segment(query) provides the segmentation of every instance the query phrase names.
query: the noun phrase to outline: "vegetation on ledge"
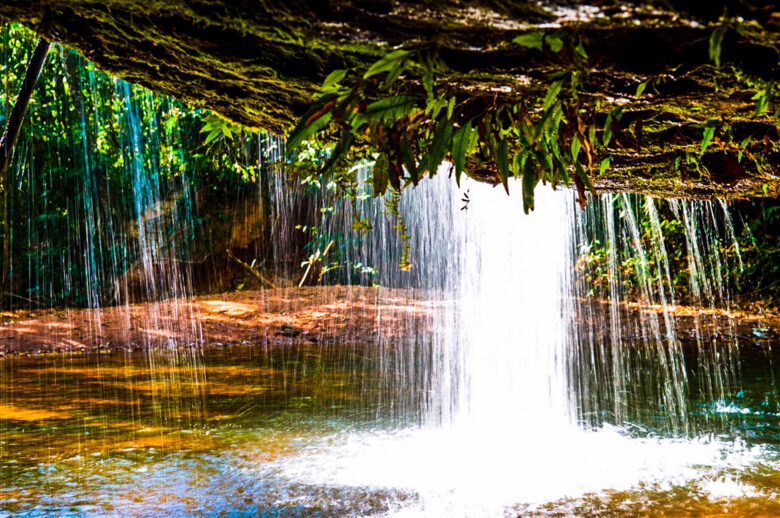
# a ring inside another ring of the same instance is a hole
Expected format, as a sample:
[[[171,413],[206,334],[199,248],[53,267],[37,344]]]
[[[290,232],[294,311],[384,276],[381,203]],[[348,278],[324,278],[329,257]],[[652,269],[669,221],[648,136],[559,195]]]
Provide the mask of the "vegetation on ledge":
[[[591,180],[596,191],[632,191],[668,197],[774,196],[780,193],[778,114],[779,17],[772,4],[759,1],[681,2],[559,3],[547,6],[529,2],[432,2],[426,1],[368,2],[337,0],[326,2],[292,1],[284,7],[268,3],[116,0],[97,4],[80,0],[6,1],[0,8],[0,16],[23,23],[46,36],[80,50],[103,69],[128,80],[215,110],[234,122],[285,134],[318,99],[324,108],[330,95],[347,96],[351,114],[335,103],[301,121],[317,124],[322,141],[331,144],[330,165],[359,158],[380,159],[379,191],[385,182],[396,187],[414,183],[441,158],[463,163],[466,173],[494,183],[527,170],[527,182],[577,183],[581,193]],[[365,122],[367,109],[383,101],[403,105]],[[327,77],[340,91],[325,92],[320,88]],[[477,136],[463,144],[465,128],[473,128]],[[413,143],[382,137],[405,134]],[[378,72],[367,76],[366,71],[380,63]],[[321,121],[327,110],[333,124]]]

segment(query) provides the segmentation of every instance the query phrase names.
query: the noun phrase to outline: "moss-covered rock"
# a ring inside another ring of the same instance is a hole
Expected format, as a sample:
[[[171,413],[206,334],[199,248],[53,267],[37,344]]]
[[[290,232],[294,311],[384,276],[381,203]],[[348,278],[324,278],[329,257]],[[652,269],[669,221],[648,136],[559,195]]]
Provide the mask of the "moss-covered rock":
[[[780,15],[773,3],[756,0],[721,0],[717,2],[665,2],[662,9],[649,2],[557,2],[547,7],[534,2],[400,0],[294,0],[286,2],[221,0],[7,0],[0,5],[0,16],[27,25],[42,34],[77,49],[107,72],[215,111],[238,123],[279,133],[287,132],[313,99],[324,77],[334,68],[365,69],[394,46],[435,48],[446,67],[440,79],[460,95],[491,93],[504,100],[544,96],[553,74],[571,64],[572,48],[556,52],[511,43],[518,35],[539,31],[567,42],[581,42],[587,51],[589,70],[580,87],[580,98],[601,125],[614,106],[623,106],[623,118],[614,124],[615,137],[602,152],[613,156],[611,167],[593,180],[598,190],[642,191],[663,196],[773,196],[780,193],[777,107],[780,47]],[[708,124],[718,126],[708,145],[702,145]]]

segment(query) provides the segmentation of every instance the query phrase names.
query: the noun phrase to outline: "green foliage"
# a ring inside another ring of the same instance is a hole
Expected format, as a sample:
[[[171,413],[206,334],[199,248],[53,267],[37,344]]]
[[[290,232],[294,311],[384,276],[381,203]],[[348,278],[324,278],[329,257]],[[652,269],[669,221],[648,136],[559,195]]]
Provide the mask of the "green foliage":
[[[528,210],[533,206],[533,185],[539,182],[594,188],[590,178],[595,141],[588,138],[582,119],[585,115],[576,99],[576,85],[585,72],[583,61],[587,55],[579,41],[571,42],[572,54],[578,56],[570,69],[556,73],[543,98],[523,100],[501,99],[489,94],[464,95],[437,81],[437,75],[446,68],[434,51],[429,49],[396,50],[385,55],[361,74],[341,70],[331,73],[322,85],[320,96],[289,136],[289,149],[294,152],[308,139],[337,143],[330,148],[330,157],[318,171],[328,176],[357,160],[374,158],[380,162],[374,169],[377,178],[372,181],[374,197],[382,195],[386,189],[400,190],[409,185],[416,185],[425,174],[433,176],[446,159],[453,163],[456,182],[460,183],[471,157],[489,171],[509,192],[509,177],[524,177],[524,196]],[[558,33],[533,33],[518,37],[517,43],[558,53],[566,45]],[[586,155],[562,153],[573,146],[586,150]],[[353,178],[342,178],[347,186],[355,183]],[[291,167],[298,168],[300,161],[295,159]]]
[[[545,46],[550,49],[553,53],[558,53],[564,48],[564,42],[559,33],[547,34],[539,31],[535,31],[520,35],[514,38],[513,42],[524,47],[533,48],[543,52]],[[576,48],[576,52],[587,60],[587,54],[580,43]]]
[[[715,28],[711,34],[709,41],[709,54],[710,60],[715,64],[716,68],[721,66],[721,47],[724,36],[729,28],[727,24],[723,23],[715,27]]]
[[[682,183],[711,184],[717,191],[731,179],[724,176],[759,178],[776,169],[770,161],[775,146],[768,117],[771,113],[780,125],[780,106],[776,82],[750,76],[729,55],[720,62],[724,38],[735,32],[747,41],[755,41],[755,30],[739,19],[723,18],[709,29],[709,58],[718,66],[697,65],[691,70],[671,66],[649,76],[635,75],[634,96],[623,96],[619,85],[609,85],[605,96],[593,76],[581,35],[565,30],[527,30],[496,46],[497,54],[531,60],[535,67],[530,84],[519,87],[508,78],[496,79],[495,88],[473,88],[484,79],[443,62],[437,41],[420,41],[400,49],[393,49],[369,66],[331,72],[313,106],[291,134],[291,151],[307,140],[330,151],[330,159],[320,164],[320,173],[337,175],[355,161],[382,158],[373,192],[376,197],[390,189],[401,190],[436,172],[442,162],[449,161],[458,186],[463,174],[510,189],[517,177],[529,209],[533,206],[531,185],[576,186],[583,204],[586,190],[593,192],[599,183],[614,185],[612,178],[628,178],[638,188],[649,184],[651,192]],[[748,85],[755,107],[753,117],[718,110],[743,94],[734,84]],[[737,155],[739,167],[711,172],[714,151]],[[675,92],[689,82],[699,85],[695,98],[678,98]],[[701,140],[689,137],[688,128],[702,128]],[[748,143],[740,146],[748,131],[757,132]],[[348,187],[356,180],[340,175]],[[293,157],[291,169],[299,167],[299,161]],[[762,147],[765,136],[771,142]]]
[[[204,144],[207,145],[220,138],[229,140],[233,140],[234,136],[242,131],[241,127],[226,120],[214,114],[206,116],[204,125],[199,132],[207,134]]]
[[[719,125],[718,121],[712,120],[707,122],[704,129],[703,136],[701,143],[701,151],[702,153],[706,151],[712,141],[712,140]]]
[[[218,235],[203,235],[224,217],[225,202],[243,193],[257,193],[257,138],[207,111],[188,108],[180,103],[100,73],[78,55],[54,45],[34,92],[8,172],[11,187],[2,197],[8,201],[7,221],[0,210],[0,227],[9,247],[10,282],[3,290],[37,305],[90,305],[121,302],[133,297],[132,275],[143,265],[139,232],[156,239],[155,262],[188,264],[213,252],[208,246]],[[22,79],[36,36],[20,26],[7,24],[0,34],[0,82],[3,104],[0,110],[1,123]],[[154,297],[161,293],[137,293]]]
[[[452,150],[453,163],[455,170],[455,177],[459,187],[461,176],[465,169],[466,160],[466,156],[475,144],[474,137],[476,133],[472,125],[471,120],[454,132]]]

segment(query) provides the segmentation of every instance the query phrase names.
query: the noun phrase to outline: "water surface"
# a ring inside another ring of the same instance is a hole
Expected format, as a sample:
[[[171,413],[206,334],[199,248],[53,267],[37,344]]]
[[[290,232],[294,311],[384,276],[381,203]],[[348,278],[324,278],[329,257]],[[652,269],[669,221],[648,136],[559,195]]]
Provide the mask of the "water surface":
[[[97,355],[10,357],[0,361],[0,516],[358,516],[362,515],[481,516],[532,514],[620,515],[627,512],[684,513],[694,508],[703,512],[774,515],[780,512],[780,407],[772,378],[778,374],[776,354],[767,346],[741,348],[742,388],[725,400],[705,401],[693,382],[689,387],[690,417],[696,431],[687,436],[675,436],[649,422],[607,424],[596,429],[551,428],[533,415],[518,416],[524,430],[492,430],[475,425],[421,426],[420,406],[425,396],[399,375],[398,356],[368,345],[308,346],[285,347],[238,347],[191,352],[114,353]]]

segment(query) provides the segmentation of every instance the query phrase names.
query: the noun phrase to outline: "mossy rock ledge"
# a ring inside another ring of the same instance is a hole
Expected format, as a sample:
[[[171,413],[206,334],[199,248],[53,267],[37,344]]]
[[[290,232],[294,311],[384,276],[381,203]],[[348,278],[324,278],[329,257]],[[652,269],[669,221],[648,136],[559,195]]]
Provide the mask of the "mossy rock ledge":
[[[517,36],[537,31],[567,41],[580,41],[586,50],[589,70],[581,86],[580,97],[602,121],[616,105],[624,111],[605,152],[612,156],[611,168],[593,177],[598,191],[649,193],[658,196],[688,198],[774,196],[780,195],[780,138],[778,127],[780,60],[780,11],[773,2],[745,0],[644,2],[568,1],[549,3],[485,0],[440,1],[430,0],[289,0],[285,2],[228,0],[4,0],[0,6],[1,19],[19,22],[45,36],[77,50],[104,71],[198,106],[209,108],[236,122],[281,134],[286,133],[314,99],[324,78],[334,69],[365,69],[397,45],[435,47],[446,68],[439,80],[462,92],[493,92],[497,98],[544,96],[554,72],[570,64],[572,52],[541,50],[512,43]],[[719,126],[711,144],[702,153],[702,134],[713,121]],[[719,65],[715,65],[711,50],[713,32],[720,29]],[[763,92],[765,106],[758,110],[756,97]],[[647,85],[641,96],[635,94],[642,83]],[[680,158],[696,155],[694,162]]]

